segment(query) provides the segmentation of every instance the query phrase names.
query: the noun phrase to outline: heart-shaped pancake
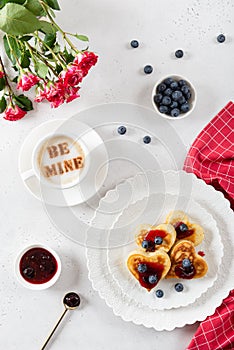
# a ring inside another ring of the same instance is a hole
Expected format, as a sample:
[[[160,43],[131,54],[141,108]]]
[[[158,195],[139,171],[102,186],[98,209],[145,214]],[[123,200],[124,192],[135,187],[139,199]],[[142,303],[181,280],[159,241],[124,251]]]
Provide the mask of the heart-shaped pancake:
[[[188,240],[194,243],[195,246],[199,245],[202,241],[204,238],[204,232],[203,228],[199,225],[195,223],[191,223],[188,216],[182,211],[176,210],[178,211],[173,211],[168,214],[166,218],[166,223],[173,225],[176,231],[177,236],[176,239],[179,240],[183,239]]]
[[[186,240],[180,240],[175,244],[170,253],[171,266],[170,270],[165,278],[176,278],[191,279],[200,278],[206,275],[208,270],[208,266],[205,260],[201,256],[196,253],[194,244],[190,241]]]
[[[153,252],[162,249],[166,252],[170,250],[174,243],[176,239],[176,232],[174,228],[171,224],[161,224],[157,226],[154,226],[147,224],[143,225],[141,225],[137,230],[136,238],[136,242],[141,249],[147,252]]]
[[[138,281],[142,287],[147,289],[149,291],[157,285],[159,281],[163,279],[169,271],[171,264],[170,259],[167,253],[163,250],[159,250],[153,253],[147,253],[136,250],[129,255],[127,262],[127,266],[129,270],[132,274]]]

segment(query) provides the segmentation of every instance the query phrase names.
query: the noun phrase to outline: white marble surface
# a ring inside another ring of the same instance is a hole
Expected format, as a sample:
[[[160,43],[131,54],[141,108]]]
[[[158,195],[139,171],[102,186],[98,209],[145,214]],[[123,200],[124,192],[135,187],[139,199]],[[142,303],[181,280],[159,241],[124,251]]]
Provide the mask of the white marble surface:
[[[68,315],[48,347],[57,350],[78,348],[86,350],[129,349],[139,350],[143,348],[176,350],[185,349],[197,327],[197,324],[189,326],[169,332],[160,332],[125,322],[115,316],[93,290],[87,276],[84,248],[72,242],[59,233],[51,223],[44,210],[43,205],[27,192],[19,176],[18,169],[18,156],[20,147],[24,139],[33,128],[52,118],[68,118],[83,109],[96,104],[111,102],[128,102],[135,103],[151,108],[151,88],[161,76],[173,73],[181,74],[188,77],[194,84],[198,93],[198,102],[192,118],[174,122],[174,126],[188,148],[201,128],[234,96],[234,47],[233,25],[234,5],[231,0],[181,0],[176,2],[172,0],[149,0],[145,2],[138,0],[101,1],[88,0],[70,1],[60,0],[62,12],[58,14],[58,20],[67,30],[89,35],[91,48],[99,54],[99,63],[83,83],[80,100],[52,111],[46,103],[36,106],[35,110],[19,123],[11,123],[1,120],[0,141],[1,176],[0,180],[1,206],[0,288],[0,344],[7,350],[23,349],[38,350],[63,309],[62,300],[64,293],[71,290],[78,291],[82,298],[82,307]],[[45,291],[31,291],[23,288],[16,280],[14,272],[14,260],[19,250],[25,246],[36,242],[41,242],[49,245],[57,251],[61,257],[63,267],[61,278],[55,286]],[[172,56],[176,48],[182,48],[185,52],[184,58],[178,61]],[[153,64],[154,72],[147,76],[141,72],[145,64]],[[227,41],[223,44],[216,43],[216,36],[222,32],[227,35]],[[140,47],[134,50],[129,47],[130,39],[139,39]]]

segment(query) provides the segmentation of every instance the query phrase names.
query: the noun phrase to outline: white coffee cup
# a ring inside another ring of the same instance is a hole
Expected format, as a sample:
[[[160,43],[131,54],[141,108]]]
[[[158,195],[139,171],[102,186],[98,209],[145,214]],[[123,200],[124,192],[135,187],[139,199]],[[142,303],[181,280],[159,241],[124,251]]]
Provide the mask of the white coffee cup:
[[[22,174],[23,180],[26,180],[31,177],[35,176],[44,184],[52,188],[63,189],[70,188],[80,183],[88,171],[90,161],[87,148],[82,141],[71,134],[54,133],[40,139],[34,148],[32,154],[32,168]]]

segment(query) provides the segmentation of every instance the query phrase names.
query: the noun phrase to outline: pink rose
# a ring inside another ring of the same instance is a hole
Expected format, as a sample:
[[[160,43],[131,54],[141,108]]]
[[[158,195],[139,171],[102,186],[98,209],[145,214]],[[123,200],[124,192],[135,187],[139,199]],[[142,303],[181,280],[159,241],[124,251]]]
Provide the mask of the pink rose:
[[[91,67],[95,65],[97,62],[98,56],[96,55],[92,52],[87,51],[83,53],[79,53],[75,58],[73,62],[73,64],[77,66],[78,70],[79,69],[83,72],[83,76],[86,76]]]
[[[72,65],[65,71],[61,72],[60,76],[60,80],[62,80],[65,87],[66,86],[75,86],[79,84],[82,80],[83,78],[83,74],[81,70],[77,69],[77,67]]]
[[[2,71],[0,71],[0,79],[4,77],[4,72]]]
[[[65,94],[66,102],[67,103],[68,103],[81,96],[78,93],[78,92],[80,88],[81,87],[70,87],[70,88],[66,90],[66,96]]]
[[[16,121],[21,119],[25,116],[27,112],[22,110],[21,108],[16,105],[14,107],[10,106],[6,109],[3,115],[3,118],[9,121]]]
[[[18,80],[17,89],[22,89],[23,91],[27,91],[32,87],[37,84],[40,80],[40,78],[39,77],[34,75],[30,73],[26,73],[28,74],[22,74],[19,81]]]

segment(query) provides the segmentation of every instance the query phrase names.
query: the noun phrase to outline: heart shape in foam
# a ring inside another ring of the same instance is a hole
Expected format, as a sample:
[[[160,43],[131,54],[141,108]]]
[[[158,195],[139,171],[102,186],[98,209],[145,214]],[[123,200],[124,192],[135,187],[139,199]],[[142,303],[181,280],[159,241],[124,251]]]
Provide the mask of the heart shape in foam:
[[[140,248],[144,250],[144,251],[153,252],[162,249],[166,252],[170,250],[174,243],[176,239],[176,232],[174,228],[171,224],[162,224],[155,226],[147,224],[143,224],[145,225],[140,225],[137,229],[136,238],[136,242]],[[149,246],[150,247],[146,249],[142,248],[142,243],[144,240],[148,241]],[[162,243],[160,244],[155,244],[155,238],[158,237],[162,238]]]
[[[205,260],[201,256],[196,253],[194,244],[187,240],[180,240],[175,244],[170,253],[171,264],[171,268],[166,277],[167,278],[176,278],[191,279],[200,278],[206,275],[208,270],[208,266]],[[188,259],[191,262],[188,265]],[[185,259],[187,260],[185,265]]]
[[[159,250],[153,253],[147,253],[135,250],[128,257],[127,266],[132,275],[137,279],[141,286],[145,288],[149,291],[156,286],[159,282],[161,280],[166,276],[170,268],[171,264],[170,259],[167,253],[163,250]],[[139,265],[144,265],[144,269],[147,270],[143,272],[139,272]]]

